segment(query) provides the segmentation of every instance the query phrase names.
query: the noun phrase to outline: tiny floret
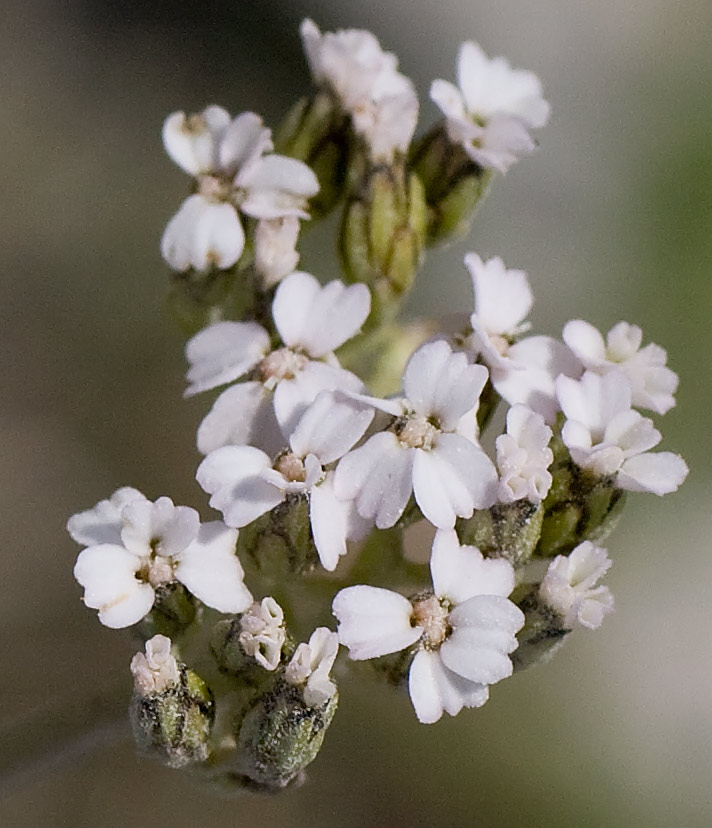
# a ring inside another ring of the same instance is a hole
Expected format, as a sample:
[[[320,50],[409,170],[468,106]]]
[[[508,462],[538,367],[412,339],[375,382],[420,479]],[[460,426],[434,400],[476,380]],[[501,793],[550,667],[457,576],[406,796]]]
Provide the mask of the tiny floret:
[[[245,653],[254,658],[256,662],[266,670],[274,671],[280,663],[282,647],[284,643],[286,635],[283,610],[274,598],[266,597],[260,602],[255,602],[240,618],[241,631],[239,635],[239,641]]]
[[[610,568],[611,562],[605,549],[585,540],[567,556],[557,556],[550,564],[539,590],[539,596],[546,606],[560,616],[565,629],[572,629],[578,625],[591,629],[597,629],[602,623],[604,616],[613,611],[614,603],[610,590],[604,586],[595,587],[598,582]]]
[[[336,686],[329,676],[336,657],[339,645],[338,635],[324,627],[319,627],[312,634],[308,643],[299,644],[291,660],[285,669],[285,681],[296,686],[303,686],[303,695],[305,703],[311,707],[321,707],[333,697],[336,691]]]
[[[544,500],[552,483],[552,476],[548,470],[553,460],[553,452],[548,446],[553,434],[541,416],[522,405],[515,405],[508,410],[506,433],[499,436],[496,441],[497,463],[500,473],[499,502],[510,503],[523,498],[535,503]]]
[[[543,99],[541,82],[532,72],[512,69],[507,61],[501,57],[489,59],[477,43],[469,41],[462,44],[458,57],[458,86],[443,80],[434,80],[429,94],[445,117],[450,140],[461,145],[473,161],[481,167],[495,169],[505,174],[512,164],[533,151],[537,145],[530,135],[530,130],[543,127],[549,119],[550,105]]]
[[[167,689],[178,685],[180,681],[180,671],[177,660],[171,653],[171,641],[167,636],[157,635],[147,641],[145,645],[145,654],[141,652],[136,653],[131,662],[130,669],[134,679],[136,693],[143,697],[162,693]]]

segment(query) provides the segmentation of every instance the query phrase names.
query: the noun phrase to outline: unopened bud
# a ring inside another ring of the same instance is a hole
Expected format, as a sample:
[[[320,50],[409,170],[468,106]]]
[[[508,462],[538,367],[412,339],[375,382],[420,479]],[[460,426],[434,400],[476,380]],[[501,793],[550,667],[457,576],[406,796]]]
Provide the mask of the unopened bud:
[[[539,540],[544,514],[543,505],[523,499],[508,503],[496,504],[488,509],[475,511],[471,518],[457,520],[457,530],[461,543],[477,547],[485,557],[504,558],[510,562],[515,569],[520,567],[529,561]]]
[[[283,788],[299,775],[316,757],[323,743],[325,733],[333,718],[338,704],[338,695],[336,691],[323,705],[311,706],[305,701],[302,689],[281,680],[273,689],[258,700],[243,718],[237,740],[238,759],[240,771],[258,785],[274,789]]]
[[[138,631],[142,638],[147,639],[157,635],[175,637],[194,621],[197,610],[196,600],[186,588],[179,581],[171,581],[159,585],[155,590],[155,599],[151,611],[139,622]]]
[[[353,282],[364,282],[371,288],[373,297],[371,321],[394,314],[397,303],[410,289],[420,264],[425,237],[426,220],[424,190],[416,174],[406,171],[403,159],[397,160],[393,164],[366,168],[354,185],[343,214],[339,244],[340,255],[347,279]]]
[[[145,654],[138,652],[130,663],[135,685],[130,711],[134,736],[139,752],[158,759],[170,767],[181,767],[207,759],[209,752],[208,741],[214,718],[214,704],[209,688],[198,675],[176,659],[170,652],[171,642],[166,636],[156,635],[145,644]]]
[[[492,171],[480,167],[471,160],[460,145],[449,141],[444,121],[435,127],[416,144],[411,155],[411,165],[423,183],[428,210],[427,241],[431,244],[456,236],[464,235],[468,230],[476,210],[487,194],[492,177]]]

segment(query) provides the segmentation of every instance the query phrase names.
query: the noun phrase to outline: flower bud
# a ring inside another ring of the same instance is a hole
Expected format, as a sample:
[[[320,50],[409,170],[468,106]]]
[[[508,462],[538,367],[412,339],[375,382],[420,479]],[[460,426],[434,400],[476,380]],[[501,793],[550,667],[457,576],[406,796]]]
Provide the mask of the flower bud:
[[[238,760],[241,773],[258,785],[274,789],[283,788],[296,778],[316,757],[322,745],[326,730],[333,719],[338,703],[338,693],[334,693],[324,704],[317,706],[308,706],[301,689],[281,680],[271,691],[260,698],[246,714],[242,721],[237,739]]]
[[[411,155],[411,165],[423,183],[428,210],[427,243],[433,244],[454,236],[466,235],[476,210],[488,192],[493,170],[481,168],[470,159],[461,146],[449,140],[444,120],[420,140],[415,146]]]
[[[349,150],[349,134],[348,119],[330,94],[322,90],[312,98],[304,98],[290,110],[279,130],[275,142],[276,152],[301,160],[311,167],[319,180],[320,190],[310,201],[309,208],[312,219],[323,217],[332,209],[343,194]]]
[[[540,557],[550,557],[571,552],[578,544],[585,540],[600,542],[608,536],[617,523],[625,502],[625,493],[614,486],[612,477],[598,477],[574,464],[566,448],[559,437],[555,437],[551,444],[554,454],[554,462],[550,469],[553,479],[551,488],[544,502],[544,516],[539,543],[535,554]]]
[[[137,653],[130,664],[135,684],[130,713],[134,736],[139,752],[158,759],[168,766],[177,768],[206,760],[209,754],[208,741],[214,718],[214,703],[210,690],[200,677],[170,654],[171,642],[166,636],[158,635],[146,642],[145,653]]]
[[[422,184],[415,174],[407,172],[402,159],[396,159],[392,165],[367,166],[364,174],[356,176],[356,182],[343,213],[339,244],[339,250],[347,280],[369,284],[373,296],[371,320],[376,322],[395,313],[395,305],[410,289],[420,264],[426,229],[425,202]]]
[[[190,594],[184,585],[177,581],[171,581],[158,586],[155,591],[155,600],[151,611],[139,622],[138,631],[143,639],[148,639],[157,635],[175,637],[194,621],[197,609],[195,598]]]
[[[462,544],[476,546],[485,557],[506,558],[516,570],[530,560],[539,540],[544,514],[542,503],[534,503],[523,499],[508,503],[496,504],[488,509],[475,511],[471,518],[459,520],[457,524],[458,535]]]

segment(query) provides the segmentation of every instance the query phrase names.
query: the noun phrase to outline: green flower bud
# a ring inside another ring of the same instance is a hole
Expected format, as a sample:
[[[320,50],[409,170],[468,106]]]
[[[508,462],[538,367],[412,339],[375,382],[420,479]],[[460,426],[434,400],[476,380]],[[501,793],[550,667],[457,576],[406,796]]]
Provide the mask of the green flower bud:
[[[240,530],[238,542],[238,555],[246,568],[258,572],[265,578],[281,582],[286,574],[302,574],[313,570],[319,562],[318,554],[312,537],[308,496],[303,494],[290,494],[283,502],[248,526]]]
[[[475,546],[487,557],[507,559],[515,568],[519,568],[530,559],[539,540],[544,514],[543,504],[530,502],[526,500],[519,500],[511,503],[496,504],[488,509],[475,511],[471,518],[457,520],[457,530],[461,543]]]
[[[175,637],[193,622],[198,610],[196,600],[183,584],[177,581],[172,581],[159,585],[155,590],[155,597],[154,604],[151,610],[137,625],[137,630],[142,639],[146,640],[157,635]]]
[[[541,557],[550,557],[571,552],[578,544],[585,540],[600,542],[608,536],[619,520],[625,501],[625,493],[614,485],[613,478],[594,477],[590,472],[575,465],[560,437],[555,437],[551,444],[554,455],[554,462],[551,468],[553,482],[544,504],[544,518],[539,542],[535,554]]]
[[[545,663],[560,649],[571,630],[565,627],[562,617],[542,602],[539,597],[539,584],[522,586],[513,594],[512,599],[520,608],[525,616],[525,624],[517,636],[519,646],[511,655],[514,671],[520,671],[539,663]]]
[[[135,687],[130,709],[130,715],[135,740],[140,753],[158,759],[168,766],[176,768],[207,760],[209,754],[208,741],[214,718],[214,703],[210,690],[201,678],[170,654],[171,640],[158,634],[146,643],[145,653],[138,652],[131,662],[131,670],[134,677]]]
[[[322,745],[326,731],[332,720],[338,704],[338,692],[334,694],[326,703],[318,707],[311,707],[306,704],[301,689],[281,680],[271,691],[260,698],[243,717],[237,740],[238,763],[241,773],[259,786],[280,790],[297,777],[316,757]]]
[[[367,167],[363,174],[355,173],[355,181],[342,218],[339,247],[343,267],[348,281],[368,283],[373,295],[371,323],[378,323],[394,314],[398,302],[410,289],[421,261],[426,222],[424,192],[421,182],[415,174],[407,171],[402,160],[397,160],[390,166]]]
[[[312,218],[320,218],[329,213],[344,193],[350,140],[348,119],[336,104],[332,96],[326,92],[318,92],[314,97],[302,99],[290,110],[279,130],[275,141],[276,152],[298,159],[310,166],[317,176],[320,186],[320,192],[310,200],[309,211]]]
[[[409,163],[423,182],[428,210],[427,235],[427,244],[433,244],[454,236],[460,236],[467,233],[476,210],[487,194],[492,177],[492,171],[480,167],[471,160],[460,145],[452,143],[448,137],[444,121],[435,127],[414,146]]]

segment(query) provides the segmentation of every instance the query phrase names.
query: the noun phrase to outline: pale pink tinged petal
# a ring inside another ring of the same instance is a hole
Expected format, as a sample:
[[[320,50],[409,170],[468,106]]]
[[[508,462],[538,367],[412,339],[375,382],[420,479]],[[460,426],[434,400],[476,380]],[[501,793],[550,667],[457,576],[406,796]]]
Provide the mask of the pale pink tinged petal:
[[[642,454],[625,460],[616,478],[616,483],[620,488],[631,491],[650,492],[661,495],[676,491],[684,481],[689,471],[687,464],[680,456],[671,452],[659,452]]]
[[[344,500],[354,500],[359,514],[364,518],[374,520],[378,528],[387,528],[394,525],[404,511],[412,491],[413,466],[415,450],[401,446],[396,436],[390,432],[382,432],[373,436],[361,447],[351,452],[341,459],[335,473],[334,487],[337,497]]]
[[[488,700],[489,689],[484,685],[471,682],[457,675],[445,667],[438,653],[421,650],[415,655],[409,673],[409,694],[419,721],[427,724],[440,720],[443,710],[453,717],[464,707],[480,707]]]
[[[439,530],[436,534],[433,544],[430,565],[435,593],[442,598],[447,598],[454,604],[460,604],[477,595],[495,595],[508,597],[514,588],[514,571],[510,563],[503,559],[485,559],[475,546],[460,546],[456,532]]]
[[[161,254],[170,267],[181,273],[191,268],[199,271],[205,271],[213,267],[228,269],[236,263],[243,252],[245,240],[244,231],[235,208],[231,204],[211,202],[199,194],[193,194],[186,199],[166,227],[161,242]]]
[[[471,252],[465,256],[465,264],[472,278],[475,297],[475,314],[488,333],[493,334],[512,334],[527,317],[533,304],[533,298],[527,274],[520,270],[507,270],[501,258],[495,257],[483,262],[477,254]]]
[[[87,546],[102,544],[120,544],[120,535],[122,524],[121,514],[124,507],[133,500],[146,500],[145,496],[137,490],[130,487],[123,487],[118,490],[108,499],[100,501],[94,508],[76,514],[69,518],[66,528],[71,537],[78,543]]]
[[[309,336],[310,328],[315,325],[321,324],[323,320],[315,320],[313,313],[313,309],[322,288],[317,280],[310,274],[300,271],[296,271],[285,278],[277,288],[272,305],[272,315],[278,332],[284,344],[290,347],[301,346],[304,338]]]
[[[309,355],[314,358],[324,357],[357,334],[369,315],[371,300],[370,291],[366,285],[360,284],[347,286],[339,280],[333,280],[322,287],[314,298],[310,312],[310,323],[304,330],[299,342]]]
[[[162,133],[164,146],[171,159],[186,172],[193,176],[213,171],[217,165],[217,149],[220,138],[230,122],[230,114],[219,106],[213,105],[206,108],[201,114],[187,118],[184,112],[172,113],[164,122]]]
[[[430,89],[430,98],[438,107],[446,118],[463,119],[467,117],[465,110],[464,100],[462,95],[455,85],[447,81],[438,79],[432,82]]]
[[[204,523],[196,540],[181,556],[175,571],[176,578],[187,587],[190,592],[206,605],[225,613],[237,613],[245,611],[253,602],[253,597],[244,584],[244,571],[235,553],[235,548],[238,534],[237,530],[227,528],[221,521]]]
[[[361,380],[355,375],[344,369],[312,360],[293,378],[279,381],[274,393],[274,407],[275,415],[283,434],[287,437],[294,432],[300,419],[308,407],[316,398],[320,392],[337,390],[358,394],[364,390]]]
[[[259,116],[251,112],[244,112],[235,118],[224,131],[219,148],[219,163],[223,172],[229,175],[233,174],[244,165],[254,161],[264,153],[272,150],[271,131],[264,127],[262,120]]]
[[[471,517],[474,508],[489,508],[497,499],[498,476],[494,465],[484,452],[465,438],[455,434],[439,434],[434,448],[428,452],[417,448],[413,469],[413,487],[416,500],[426,518],[437,527],[443,529],[452,528],[456,517]]]
[[[616,324],[607,334],[607,345],[609,357],[613,362],[622,362],[632,358],[639,350],[642,343],[642,328],[623,321]]]
[[[250,444],[273,456],[284,447],[284,438],[275,417],[272,401],[272,392],[266,389],[261,382],[241,382],[228,388],[217,398],[211,410],[202,421],[197,433],[197,447],[202,454],[206,455],[218,448],[228,445],[241,445]]]
[[[237,379],[252,368],[269,352],[270,344],[269,335],[261,325],[253,322],[242,322],[222,321],[206,327],[187,342],[185,353],[190,366],[187,376],[189,384],[184,396],[192,396],[203,391],[220,386]]]
[[[340,556],[346,555],[347,550],[346,541],[349,525],[349,517],[352,506],[349,502],[337,499],[333,490],[333,472],[326,477],[322,483],[312,488],[310,495],[310,518],[313,537],[322,566],[328,571],[332,571],[336,568]]]
[[[606,428],[604,435],[604,441],[619,446],[624,452],[626,457],[643,453],[657,445],[662,440],[662,435],[654,426],[652,420],[643,417],[638,412],[631,409],[620,413],[613,418]]]
[[[583,320],[572,320],[565,325],[563,331],[563,338],[565,343],[587,368],[599,368],[606,360],[606,346],[602,335],[594,326]]]
[[[339,642],[349,649],[349,657],[355,660],[364,660],[400,651],[414,644],[422,633],[422,628],[411,625],[412,605],[403,595],[385,589],[362,585],[342,589],[334,598],[332,610],[339,623],[338,628]]]
[[[290,445],[294,453],[301,457],[311,453],[318,457],[322,465],[326,465],[338,459],[351,449],[363,435],[373,419],[375,412],[371,407],[349,398],[338,392],[322,391],[305,411],[290,439]]]

